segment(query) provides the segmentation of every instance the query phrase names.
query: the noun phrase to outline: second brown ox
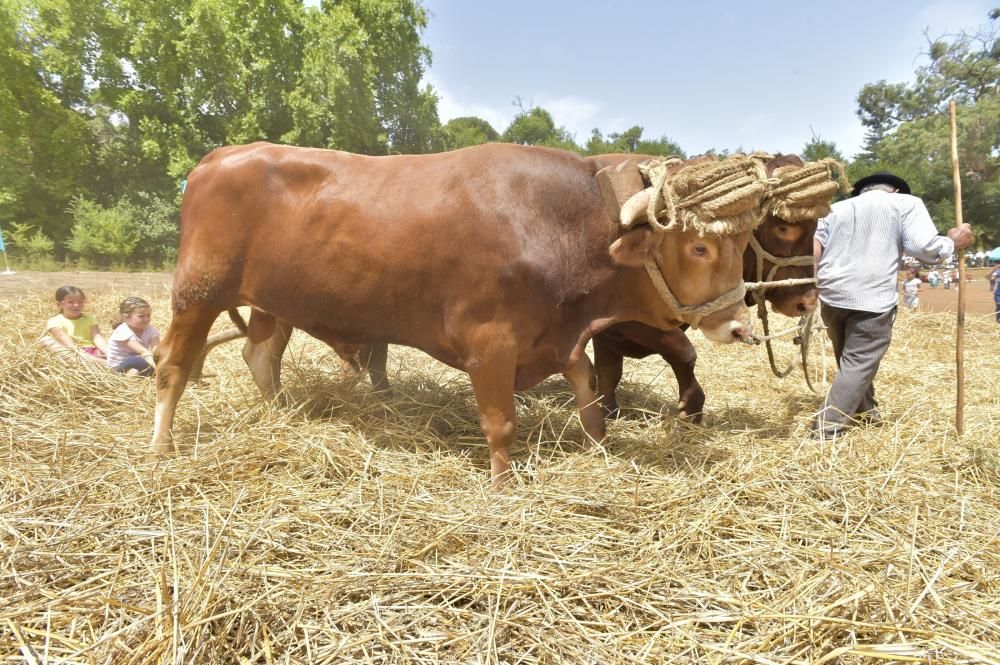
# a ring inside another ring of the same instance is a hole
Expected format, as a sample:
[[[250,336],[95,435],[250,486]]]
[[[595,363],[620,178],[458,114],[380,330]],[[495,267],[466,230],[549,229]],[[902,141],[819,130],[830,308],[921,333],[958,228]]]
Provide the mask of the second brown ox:
[[[846,187],[842,165],[810,163],[804,187],[788,187],[778,193],[780,205],[767,206],[761,223],[754,232],[755,243],[747,247],[744,256],[744,278],[747,282],[801,280],[813,277],[814,271],[812,260],[813,239],[819,217],[827,213],[838,186]],[[627,322],[610,327],[594,337],[594,361],[601,400],[608,414],[617,415],[619,411],[616,390],[622,377],[624,357],[641,358],[656,354],[661,356],[670,366],[678,383],[678,415],[700,422],[706,396],[694,373],[698,354],[682,328],[663,330],[638,322]],[[769,302],[774,310],[790,318],[813,312],[819,301],[814,283],[766,288],[758,297]],[[806,166],[798,156],[779,155],[767,161],[767,173],[796,177],[796,170]],[[594,156],[600,165],[616,164],[626,159],[644,159],[633,155]],[[783,260],[798,257],[797,265],[776,265]],[[751,294],[747,294],[747,303],[752,304]]]
[[[489,449],[492,476],[497,480],[510,469],[509,448],[515,433],[514,390],[530,387],[553,373],[563,372],[575,392],[586,434],[595,441],[604,437],[604,424],[584,346],[593,335],[620,321],[639,321],[663,330],[678,327],[686,318],[666,304],[645,266],[652,265],[681,305],[708,303],[742,291],[742,257],[750,232],[705,236],[690,230],[656,231],[644,222],[625,228],[608,218],[595,177],[597,164],[563,151],[506,145],[490,145],[427,156],[366,157],[333,151],[257,144],[215,150],[190,174],[182,209],[180,248],[172,298],[173,318],[157,356],[157,391],[152,456],[171,454],[173,412],[217,314],[241,305],[251,305],[257,315],[248,332],[250,343],[265,347],[280,320],[326,342],[409,345],[469,374]],[[702,331],[711,339],[726,343],[751,334],[749,311],[741,300],[721,307],[701,320]],[[262,364],[248,358],[258,384],[266,383],[270,353],[264,348]]]

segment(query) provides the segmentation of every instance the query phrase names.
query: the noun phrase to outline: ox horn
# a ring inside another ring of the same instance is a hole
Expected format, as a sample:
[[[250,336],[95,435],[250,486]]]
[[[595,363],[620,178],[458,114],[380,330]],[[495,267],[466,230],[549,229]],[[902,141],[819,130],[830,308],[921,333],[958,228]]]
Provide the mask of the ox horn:
[[[620,212],[620,222],[625,227],[629,227],[646,214],[652,194],[653,187],[649,187],[634,194],[627,200],[622,205]]]

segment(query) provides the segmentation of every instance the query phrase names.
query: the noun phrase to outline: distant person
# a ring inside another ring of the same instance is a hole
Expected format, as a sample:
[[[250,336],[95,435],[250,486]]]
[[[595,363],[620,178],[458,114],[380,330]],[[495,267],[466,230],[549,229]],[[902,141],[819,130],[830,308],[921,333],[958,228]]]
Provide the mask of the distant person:
[[[991,288],[993,293],[995,308],[995,318],[997,323],[1000,323],[1000,266],[991,273]]]
[[[938,284],[940,280],[940,276],[937,270],[932,269],[928,274],[928,282],[932,288],[937,288]]]
[[[904,299],[904,306],[914,310],[918,309],[919,303],[919,293],[922,282],[917,276],[915,271],[910,270],[906,279],[903,283],[902,288]]]
[[[152,310],[148,302],[138,297],[128,297],[119,306],[119,319],[109,339],[107,361],[107,366],[116,372],[149,376],[154,375],[153,351],[159,343],[159,332],[150,325]]]
[[[947,269],[943,273],[943,287],[946,289],[950,289],[952,284],[952,271]]]
[[[58,288],[54,296],[60,313],[48,320],[45,333],[41,339],[42,344],[56,352],[75,355],[86,360],[103,363],[107,355],[108,347],[94,316],[83,311],[86,299],[83,291],[78,287],[68,285]]]
[[[911,194],[907,182],[894,174],[882,172],[862,178],[853,186],[852,197],[834,204],[829,215],[819,220],[814,241],[814,248],[821,313],[837,359],[838,370],[822,406],[813,420],[812,430],[814,438],[833,437],[844,432],[853,419],[875,423],[882,422],[875,398],[873,383],[881,360],[889,346],[898,303],[897,280],[903,252],[926,264],[939,264],[973,243],[971,228],[967,223],[949,230],[946,236],[939,236],[923,202]]]

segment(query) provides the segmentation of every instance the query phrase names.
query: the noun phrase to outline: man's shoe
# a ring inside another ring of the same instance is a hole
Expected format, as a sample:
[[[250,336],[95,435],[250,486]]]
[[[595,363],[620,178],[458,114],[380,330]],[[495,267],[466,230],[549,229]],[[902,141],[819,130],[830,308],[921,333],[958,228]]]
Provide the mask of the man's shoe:
[[[879,427],[884,424],[884,420],[876,407],[872,409],[862,413],[856,414],[855,418],[859,424],[869,427]]]
[[[832,441],[846,433],[846,428],[842,427],[829,427],[825,428],[820,428],[811,430],[810,439],[817,441],[829,440]]]

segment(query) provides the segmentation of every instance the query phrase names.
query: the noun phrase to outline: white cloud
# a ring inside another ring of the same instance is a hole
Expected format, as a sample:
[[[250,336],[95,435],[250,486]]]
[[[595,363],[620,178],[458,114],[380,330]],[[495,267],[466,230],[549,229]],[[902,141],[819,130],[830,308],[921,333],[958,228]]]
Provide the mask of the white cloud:
[[[589,137],[592,129],[601,125],[597,120],[601,104],[576,96],[562,97],[550,98],[540,97],[536,104],[550,112],[556,125],[563,126],[575,135],[576,143],[585,143]]]
[[[431,85],[438,96],[438,112],[440,120],[443,124],[454,118],[460,117],[473,116],[486,120],[497,132],[501,133],[506,129],[513,117],[515,110],[513,106],[506,108],[501,108],[485,104],[465,101],[459,98],[428,73],[424,78],[423,82]]]

